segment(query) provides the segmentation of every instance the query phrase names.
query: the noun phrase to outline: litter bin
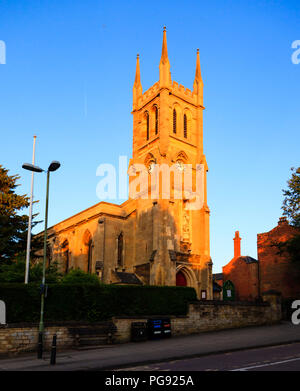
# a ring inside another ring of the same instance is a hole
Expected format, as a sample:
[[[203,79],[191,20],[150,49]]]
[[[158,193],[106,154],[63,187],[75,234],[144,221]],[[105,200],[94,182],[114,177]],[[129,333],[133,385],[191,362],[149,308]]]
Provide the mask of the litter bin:
[[[162,319],[148,319],[148,331],[149,339],[158,339],[163,337],[163,323]]]
[[[131,340],[135,342],[137,342],[146,341],[148,338],[148,332],[147,323],[145,322],[133,322],[131,325]]]
[[[171,320],[168,318],[162,320],[162,333],[164,338],[172,337],[171,336]]]

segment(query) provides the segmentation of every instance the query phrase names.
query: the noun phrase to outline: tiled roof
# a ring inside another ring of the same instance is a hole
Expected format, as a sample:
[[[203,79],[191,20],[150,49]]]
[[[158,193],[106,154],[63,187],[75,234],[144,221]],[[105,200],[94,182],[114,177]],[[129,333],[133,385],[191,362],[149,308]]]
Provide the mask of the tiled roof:
[[[223,273],[216,273],[214,274],[213,275],[213,280],[223,280]]]
[[[249,256],[242,256],[237,259],[240,259],[244,261],[244,262],[248,264],[251,263],[256,263],[259,261]]]
[[[116,272],[116,274],[120,281],[118,282],[124,284],[129,284],[142,285],[142,283],[140,279],[135,275],[137,274],[132,273],[120,272]]]

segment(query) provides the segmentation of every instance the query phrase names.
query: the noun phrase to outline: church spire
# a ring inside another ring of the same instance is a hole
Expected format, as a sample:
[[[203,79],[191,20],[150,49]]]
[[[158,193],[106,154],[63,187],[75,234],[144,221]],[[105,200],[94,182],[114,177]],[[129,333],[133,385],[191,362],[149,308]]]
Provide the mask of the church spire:
[[[162,52],[159,66],[160,74],[160,86],[162,87],[166,87],[170,85],[171,83],[170,63],[169,63],[167,47],[166,28],[167,27],[164,27],[163,32],[163,37]]]
[[[136,71],[135,78],[134,87],[137,88],[141,87],[140,72],[139,55],[140,54],[137,54],[136,63]]]
[[[200,64],[200,60],[199,49],[197,49],[197,55],[196,64],[195,81],[202,82],[201,71]]]
[[[194,92],[195,93],[198,95],[198,99],[197,99],[199,104],[203,105],[203,82],[201,74],[200,60],[199,49],[197,49],[196,68],[195,77],[193,86]]]
[[[133,105],[134,107],[137,103],[138,99],[142,94],[142,88],[140,76],[140,69],[139,58],[139,54],[137,54],[136,65],[136,71],[134,84],[133,89]]]
[[[169,61],[168,58],[167,44],[166,31],[166,27],[164,27],[163,32],[163,41],[162,48],[161,63],[167,63]]]

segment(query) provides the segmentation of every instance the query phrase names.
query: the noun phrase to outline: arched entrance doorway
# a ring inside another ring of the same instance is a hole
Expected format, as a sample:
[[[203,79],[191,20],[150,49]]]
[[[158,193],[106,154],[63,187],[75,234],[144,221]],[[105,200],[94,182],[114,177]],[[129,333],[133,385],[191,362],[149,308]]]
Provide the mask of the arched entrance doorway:
[[[197,279],[193,270],[190,268],[186,266],[181,266],[181,265],[177,267],[176,280],[176,286],[186,286],[195,288],[197,292]]]
[[[176,286],[187,286],[187,281],[186,277],[182,271],[178,271],[176,275]]]

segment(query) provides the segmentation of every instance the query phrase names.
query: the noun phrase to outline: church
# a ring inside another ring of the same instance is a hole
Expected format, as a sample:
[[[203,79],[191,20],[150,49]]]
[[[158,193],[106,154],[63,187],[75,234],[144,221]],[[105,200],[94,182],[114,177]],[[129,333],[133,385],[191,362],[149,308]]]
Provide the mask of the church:
[[[101,202],[55,225],[48,230],[48,263],[56,261],[63,273],[79,268],[85,271],[97,274],[101,282],[108,284],[132,284],[180,286],[194,287],[199,299],[213,299],[212,262],[210,256],[209,219],[210,212],[207,202],[206,174],[208,170],[203,148],[203,85],[200,66],[199,50],[197,50],[195,78],[192,91],[171,79],[170,64],[168,57],[166,31],[164,27],[161,59],[159,65],[159,80],[144,93],[142,89],[139,60],[137,55],[135,78],[133,88],[133,133],[132,156],[129,163],[129,168],[137,164],[143,164],[147,169],[149,178],[153,165],[165,165],[172,166],[177,165],[179,171],[183,165],[191,165],[193,173],[193,182],[195,178],[196,165],[200,164],[204,167],[203,194],[203,203],[200,209],[188,208],[190,200],[186,198],[179,199],[172,194],[169,199],[159,196],[155,199],[138,196],[129,199],[120,205],[106,202]]]

